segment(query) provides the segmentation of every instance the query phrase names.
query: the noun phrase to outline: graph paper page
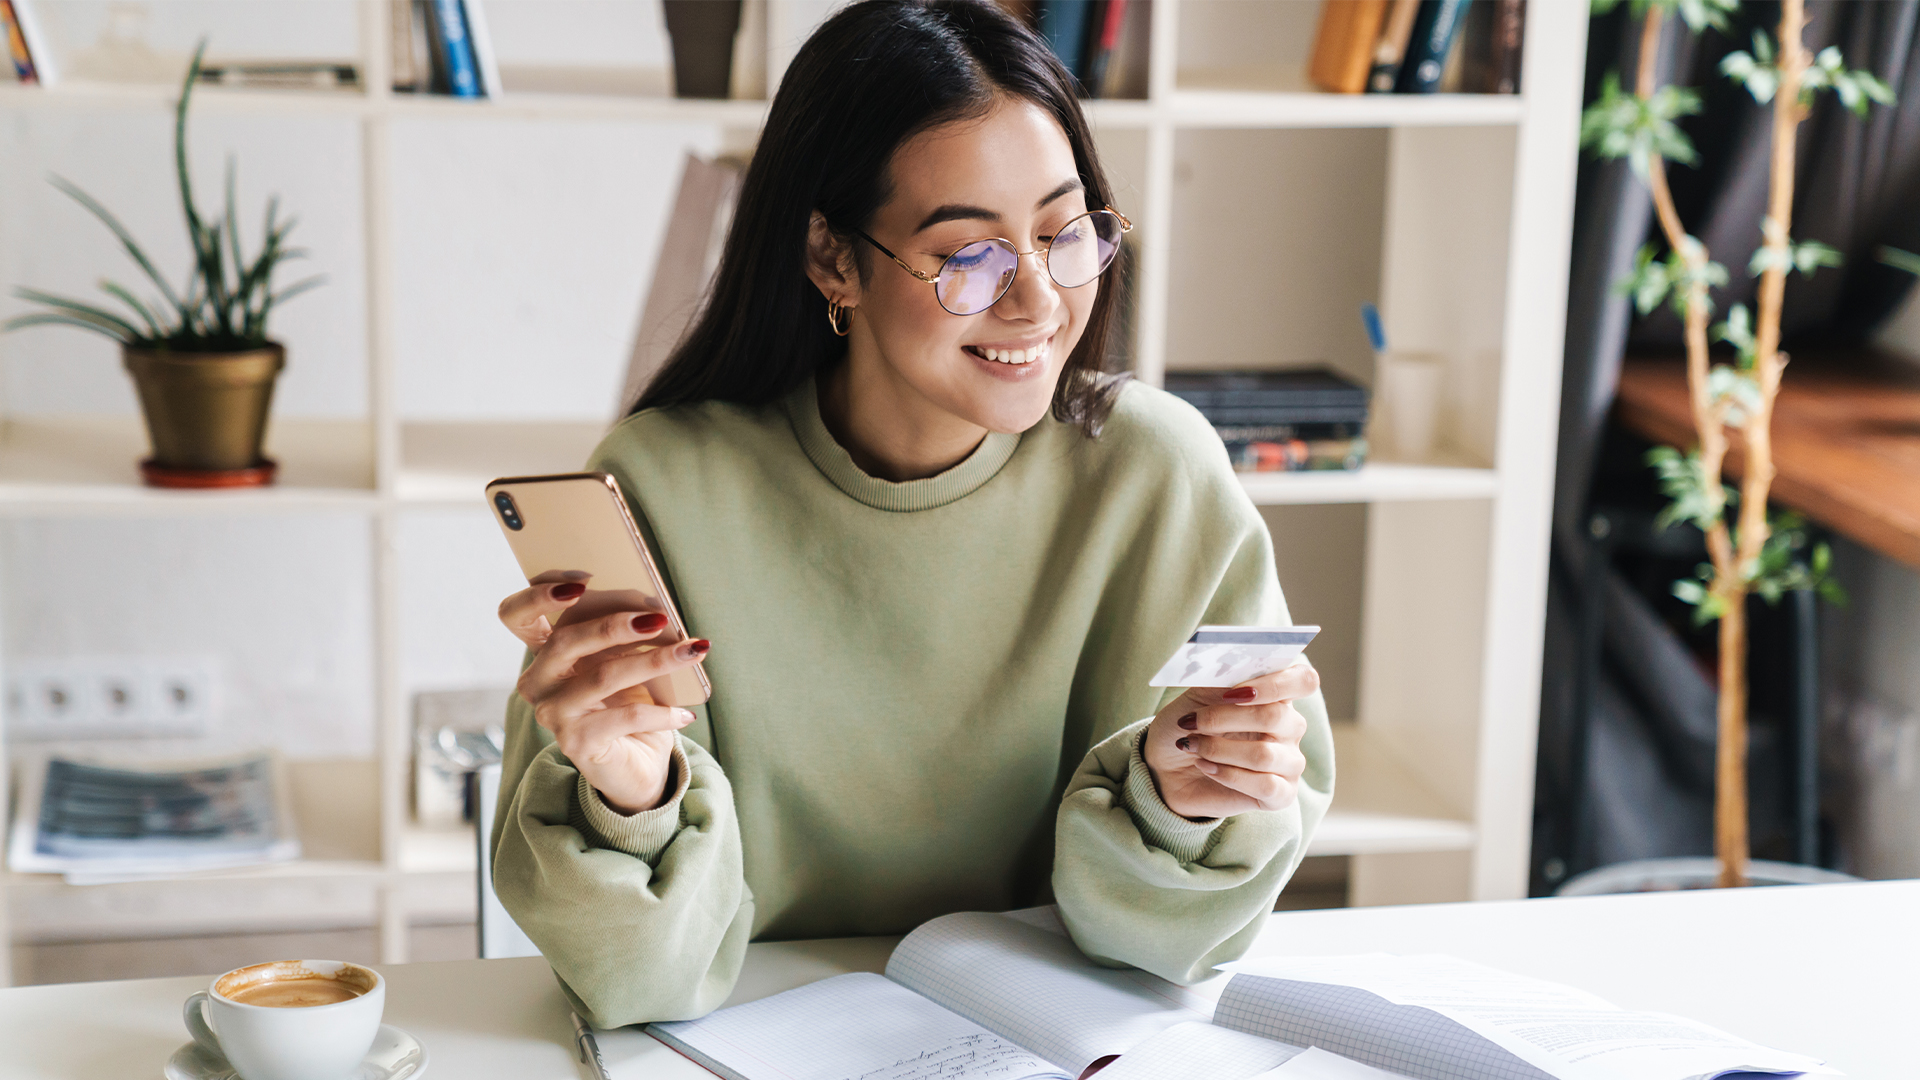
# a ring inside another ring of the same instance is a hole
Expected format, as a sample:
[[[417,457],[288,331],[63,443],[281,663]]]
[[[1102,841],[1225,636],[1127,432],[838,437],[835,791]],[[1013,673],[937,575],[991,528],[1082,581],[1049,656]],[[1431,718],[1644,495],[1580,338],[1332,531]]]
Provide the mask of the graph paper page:
[[[1176,1023],[1207,1020],[1204,1000],[1144,972],[1101,968],[1085,958],[1069,938],[996,914],[969,912],[943,916],[920,926],[897,947],[886,969],[887,977],[968,1018],[1074,1074],[1098,1058],[1127,1051]]]
[[[1260,1074],[1251,1080],[1408,1080],[1399,1074],[1390,1073],[1315,1047],[1309,1048],[1276,1068]]]
[[[1737,1072],[1834,1074],[1816,1060],[1763,1047],[1696,1022],[1665,1014],[1629,1012],[1576,988],[1521,976],[1450,957],[1368,954],[1342,957],[1269,957],[1223,965],[1235,974],[1216,1013],[1216,1022],[1290,1041],[1309,1042],[1374,1065],[1430,1080],[1477,1080],[1482,1077],[1516,1080],[1691,1080]],[[1323,1028],[1320,1038],[1301,1038],[1303,1023]]]
[[[1027,1051],[877,974],[855,973],[830,978],[753,1002],[720,1010],[700,1020],[651,1024],[648,1033],[727,1080],[1044,1080],[1068,1080],[1072,1078]]]
[[[1184,1076],[1209,1080],[1250,1080],[1302,1053],[1301,1048],[1206,1023],[1184,1022],[1169,1028],[1135,1046],[1096,1074],[1099,1080],[1167,1080]]]

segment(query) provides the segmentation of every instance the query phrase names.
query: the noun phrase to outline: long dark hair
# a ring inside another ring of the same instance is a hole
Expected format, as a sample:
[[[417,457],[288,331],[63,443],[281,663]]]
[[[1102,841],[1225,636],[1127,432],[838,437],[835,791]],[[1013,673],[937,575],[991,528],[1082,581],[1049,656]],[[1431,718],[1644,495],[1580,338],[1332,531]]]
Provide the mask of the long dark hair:
[[[639,399],[633,411],[710,400],[757,404],[777,399],[843,356],[847,345],[829,328],[825,299],[804,273],[810,214],[817,209],[837,232],[864,227],[891,195],[888,167],[895,150],[913,135],[948,121],[986,114],[998,93],[1029,101],[1055,116],[1070,142],[1090,209],[1108,205],[1112,198],[1070,76],[1039,37],[991,3],[978,0],[869,0],[846,7],[822,24],[797,53],[773,100],[705,306]],[[1051,406],[1054,417],[1095,435],[1111,408],[1121,380],[1104,372],[1121,273],[1108,272],[1083,333],[1065,366]]]

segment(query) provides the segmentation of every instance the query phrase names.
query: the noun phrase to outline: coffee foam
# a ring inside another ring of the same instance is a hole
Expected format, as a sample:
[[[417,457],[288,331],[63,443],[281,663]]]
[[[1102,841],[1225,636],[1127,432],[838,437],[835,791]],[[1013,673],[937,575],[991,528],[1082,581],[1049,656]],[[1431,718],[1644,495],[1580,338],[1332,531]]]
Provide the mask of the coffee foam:
[[[222,976],[215,984],[214,991],[221,997],[240,1004],[279,1008],[324,1006],[354,999],[371,991],[378,983],[372,972],[353,964],[316,961],[274,961],[241,968]]]

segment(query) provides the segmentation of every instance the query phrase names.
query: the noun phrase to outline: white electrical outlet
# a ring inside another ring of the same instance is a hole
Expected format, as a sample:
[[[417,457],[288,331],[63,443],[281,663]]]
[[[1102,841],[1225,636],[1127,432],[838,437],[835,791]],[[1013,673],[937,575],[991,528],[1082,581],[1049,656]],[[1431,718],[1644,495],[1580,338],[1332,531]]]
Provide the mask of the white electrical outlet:
[[[219,661],[213,656],[154,657],[150,656],[81,656],[58,658],[15,658],[6,663],[7,724],[10,736],[21,741],[111,737],[195,737],[205,733],[218,711]]]

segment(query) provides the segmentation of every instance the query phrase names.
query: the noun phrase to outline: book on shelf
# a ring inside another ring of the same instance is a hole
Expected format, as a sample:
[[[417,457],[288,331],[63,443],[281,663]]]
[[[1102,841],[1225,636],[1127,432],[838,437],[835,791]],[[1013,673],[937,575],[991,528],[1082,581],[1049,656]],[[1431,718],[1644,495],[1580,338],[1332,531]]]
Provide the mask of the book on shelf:
[[[483,89],[469,36],[467,17],[461,0],[422,0],[428,6],[426,22],[431,53],[434,61],[431,88],[434,92],[462,98],[478,98],[483,96]]]
[[[355,65],[349,62],[321,61],[229,61],[203,64],[198,81],[225,86],[275,89],[342,89],[358,86],[359,78]]]
[[[1310,81],[1323,90],[1349,94],[1365,92],[1375,52],[1388,11],[1389,0],[1323,0],[1308,72]]]
[[[299,858],[300,852],[284,766],[276,753],[262,752],[163,763],[127,755],[42,754],[23,757],[19,765],[20,791],[9,843],[8,868],[21,873],[65,873],[74,882],[114,880],[261,864]]]
[[[1455,45],[1464,15],[1471,0],[1421,0],[1401,63],[1395,88],[1395,92],[1420,94],[1438,92],[1449,56]]]
[[[1035,7],[1035,28],[1068,72],[1079,78],[1083,72],[1082,61],[1093,0],[1037,0]]]
[[[1460,34],[1461,41],[1457,51],[1462,53],[1461,92],[1516,95],[1519,89],[1525,14],[1525,0],[1480,0],[1469,7]]]
[[[1345,424],[1363,428],[1368,418],[1369,394],[1364,387],[1324,367],[1263,371],[1176,371],[1167,373],[1163,388],[1194,406],[1215,426],[1260,425]]]
[[[1367,91],[1375,93],[1392,93],[1396,88],[1402,63],[1422,0],[1391,0],[1374,47],[1371,67],[1367,83]]]
[[[844,974],[692,1020],[649,1024],[646,1033],[726,1080],[818,1080],[854,1076],[872,1080],[923,1078],[1026,1080],[1165,1080],[1169,1077],[1245,1080],[1407,1077],[1416,1080],[1684,1080],[1756,1069],[1781,1073],[1832,1072],[1814,1059],[1772,1050],[1680,1017],[1628,1011],[1574,988],[1440,956],[1265,957],[1223,965],[1224,978],[1204,987],[1184,988],[1137,970],[1099,967],[1085,958],[1067,936],[1054,908],[1000,914],[962,913],[935,918],[901,940],[882,974]],[[628,1077],[624,1062],[640,1056],[638,1032],[623,1030],[597,1036],[610,1076]]]
[[[1258,437],[1236,438],[1232,433],[1235,429],[1215,429],[1220,432],[1234,471],[1244,473],[1330,471],[1356,471],[1367,461],[1369,446],[1365,437],[1352,434],[1318,433],[1308,430],[1278,428],[1264,430]]]
[[[458,0],[465,18],[468,44],[479,87],[479,96],[497,100],[501,95],[501,83],[495,51],[481,0]]]
[[[33,6],[34,0],[0,0],[0,33],[4,33],[9,56],[18,80],[23,83],[52,87],[58,83],[58,67],[42,30]]]
[[[436,82],[433,40],[428,25],[431,15],[427,0],[389,0],[392,39],[391,54],[392,89],[401,92],[432,93]]]
[[[1088,25],[1083,66],[1080,81],[1091,97],[1112,97],[1110,82],[1114,56],[1121,46],[1128,0],[1097,0]]]

